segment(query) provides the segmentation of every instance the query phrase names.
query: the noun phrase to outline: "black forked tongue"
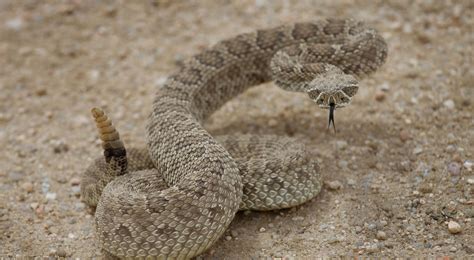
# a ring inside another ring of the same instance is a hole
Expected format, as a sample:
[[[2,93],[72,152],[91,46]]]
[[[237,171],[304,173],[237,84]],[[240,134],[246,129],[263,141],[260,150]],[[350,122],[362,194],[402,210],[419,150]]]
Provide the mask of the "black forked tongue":
[[[331,123],[332,122],[334,130],[335,134],[336,132],[336,131],[334,119],[334,115],[335,107],[336,107],[335,103],[330,102],[332,103],[330,103],[329,112],[329,117],[328,130],[329,130]]]

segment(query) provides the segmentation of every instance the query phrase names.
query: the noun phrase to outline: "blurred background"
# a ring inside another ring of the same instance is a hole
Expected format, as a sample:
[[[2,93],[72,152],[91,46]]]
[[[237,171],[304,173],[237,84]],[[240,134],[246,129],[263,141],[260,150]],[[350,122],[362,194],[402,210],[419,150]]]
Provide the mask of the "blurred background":
[[[464,257],[473,255],[474,153],[473,87],[474,1],[412,0],[374,1],[368,0],[274,1],[268,0],[216,1],[110,1],[74,0],[68,1],[0,0],[0,163],[0,256],[60,256],[87,258],[101,256],[94,233],[93,213],[79,200],[79,185],[82,171],[101,153],[95,127],[89,113],[91,107],[100,106],[108,112],[128,146],[143,146],[145,142],[145,127],[154,93],[187,58],[220,41],[237,34],[282,24],[336,17],[350,17],[364,21],[382,34],[389,46],[389,58],[381,70],[363,81],[352,105],[336,112],[337,135],[327,131],[327,112],[320,109],[303,94],[284,92],[270,83],[252,89],[228,103],[209,120],[205,127],[213,134],[236,133],[260,133],[292,136],[307,144],[320,162],[326,185],[318,198],[297,208],[272,212],[240,212],[222,239],[199,259],[277,258],[308,259],[317,256],[371,255],[377,257],[402,256],[453,256]]]

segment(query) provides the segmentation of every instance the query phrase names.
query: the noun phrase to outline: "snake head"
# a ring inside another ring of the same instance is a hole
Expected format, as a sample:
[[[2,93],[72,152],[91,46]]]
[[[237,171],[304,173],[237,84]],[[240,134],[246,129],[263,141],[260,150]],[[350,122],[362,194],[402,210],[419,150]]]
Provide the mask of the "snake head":
[[[307,92],[309,96],[320,108],[329,109],[333,106],[335,108],[341,108],[349,105],[351,101],[353,96],[357,93],[358,89],[358,82],[353,76],[345,74],[346,75],[340,75],[338,79],[317,78],[311,82],[314,87],[310,88]]]
[[[332,122],[334,128],[334,132],[336,132],[334,117],[334,113],[335,109],[344,107],[350,104],[352,97],[358,92],[358,81],[351,75],[341,73],[335,77],[319,77],[314,79],[311,83],[312,87],[307,92],[310,98],[317,103],[320,108],[329,109],[329,119],[328,130]]]

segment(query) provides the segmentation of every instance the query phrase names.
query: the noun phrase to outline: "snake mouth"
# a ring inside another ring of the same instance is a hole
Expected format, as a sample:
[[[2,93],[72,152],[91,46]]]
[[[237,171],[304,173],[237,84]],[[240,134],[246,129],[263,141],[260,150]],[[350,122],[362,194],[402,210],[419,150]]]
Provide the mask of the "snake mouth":
[[[335,123],[334,118],[334,112],[336,108],[336,104],[332,102],[329,105],[329,114],[328,131],[329,129],[332,121],[334,132],[336,133]]]

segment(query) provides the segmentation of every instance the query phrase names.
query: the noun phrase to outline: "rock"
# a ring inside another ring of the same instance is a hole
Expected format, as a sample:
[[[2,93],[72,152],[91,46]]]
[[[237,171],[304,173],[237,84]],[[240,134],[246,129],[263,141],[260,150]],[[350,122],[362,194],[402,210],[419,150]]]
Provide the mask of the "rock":
[[[74,186],[80,185],[81,181],[81,179],[77,177],[73,177],[74,178],[71,178],[70,183],[73,187]]]
[[[370,244],[372,245],[368,245],[365,247],[367,252],[370,253],[374,253],[378,251],[378,245],[376,244]]]
[[[348,167],[348,162],[344,160],[339,160],[338,163],[338,167],[342,169],[347,169]]]
[[[413,224],[409,224],[411,225],[406,226],[406,231],[410,232],[411,233],[415,232],[416,230],[416,226]]]
[[[60,248],[56,251],[56,255],[59,257],[67,257],[68,254],[67,253],[65,249],[61,248]]]
[[[452,175],[456,175],[456,176],[460,174],[461,169],[461,165],[459,163],[455,162],[450,162],[447,167],[448,172]]]
[[[374,99],[375,98],[376,101],[381,102],[385,100],[386,96],[386,95],[383,91],[379,90],[375,93]]]
[[[387,236],[385,232],[383,231],[378,231],[376,235],[377,239],[382,240],[386,240],[387,238]]]
[[[238,232],[234,230],[231,230],[230,232],[232,237],[236,238],[238,236]]]
[[[298,217],[293,217],[292,220],[295,221],[303,221],[304,219],[304,217],[300,216],[296,216]]]
[[[474,177],[470,178],[468,178],[467,181],[467,183],[473,185],[474,183]]]
[[[444,100],[443,104],[446,108],[450,109],[454,109],[455,108],[455,104],[453,100],[449,99],[445,101]]]
[[[156,78],[154,82],[154,84],[156,87],[160,87],[164,86],[165,82],[167,81],[167,77],[158,77],[160,78]]]
[[[52,140],[53,152],[57,154],[62,153],[69,151],[69,147],[64,141],[60,140],[54,140],[53,142]]]
[[[228,241],[232,240],[232,237],[231,236],[227,236],[224,238]]]
[[[48,94],[46,89],[41,88],[41,89],[36,90],[35,93],[36,95],[41,97],[42,96],[46,96]]]
[[[449,251],[452,252],[456,252],[457,250],[458,249],[454,246],[450,247]]]
[[[26,182],[22,184],[21,187],[23,190],[29,193],[33,192],[34,190],[34,185],[30,182]]]
[[[21,30],[24,26],[24,21],[21,17],[17,17],[6,21],[5,25],[8,29],[12,30],[17,31]]]
[[[428,183],[423,183],[418,189],[420,192],[425,194],[428,193],[432,193],[433,189],[433,187]]]
[[[371,223],[367,225],[367,228],[370,230],[375,230],[376,228],[376,224],[372,223]]]
[[[380,90],[385,91],[383,92],[388,92],[390,90],[390,86],[388,82],[384,82],[381,86],[380,84]]]
[[[39,204],[39,203],[34,202],[30,204],[30,208],[34,210],[36,210],[38,208]]]
[[[99,74],[101,74],[99,70],[90,70],[88,73],[89,80],[93,83],[97,82],[101,75]]]
[[[13,171],[8,174],[8,178],[10,181],[17,182],[23,179],[25,174],[23,172]]]
[[[74,208],[75,206],[76,211],[80,212],[84,211],[84,210],[86,206],[83,202],[76,202]]]
[[[338,140],[340,141],[336,141],[336,148],[339,150],[345,150],[347,148],[348,144],[347,142],[343,140]]]
[[[331,190],[338,190],[342,188],[342,183],[340,181],[336,180],[337,181],[331,181],[325,182],[326,186]]]
[[[422,153],[423,152],[423,148],[421,147],[417,147],[413,149],[413,154],[417,155]]]
[[[352,187],[353,187],[357,184],[356,181],[357,180],[351,179],[347,179],[347,184]]]
[[[452,234],[456,234],[461,232],[462,231],[462,227],[456,222],[451,220],[451,221],[448,222],[448,231]]]
[[[49,201],[55,200],[57,196],[57,194],[52,192],[47,192],[45,196],[45,198]]]
[[[473,162],[471,161],[465,161],[463,165],[466,170],[470,172],[472,171]]]
[[[71,193],[75,196],[80,196],[80,192],[81,192],[80,186],[72,186],[71,189]]]
[[[399,137],[402,142],[405,142],[411,138],[411,137],[408,131],[406,130],[401,130],[399,134]]]
[[[258,230],[261,232],[265,232],[267,230],[263,227],[262,227]]]

